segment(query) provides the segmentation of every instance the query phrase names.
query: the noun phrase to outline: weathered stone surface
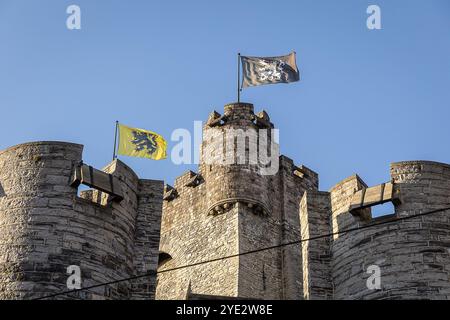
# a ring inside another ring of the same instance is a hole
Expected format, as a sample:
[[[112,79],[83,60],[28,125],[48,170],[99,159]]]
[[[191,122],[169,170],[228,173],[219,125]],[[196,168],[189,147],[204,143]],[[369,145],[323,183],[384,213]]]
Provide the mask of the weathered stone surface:
[[[427,161],[412,161],[393,163],[390,170],[392,182],[369,188],[357,174],[343,180],[327,192],[318,191],[318,174],[304,166],[296,166],[292,160],[284,156],[279,156],[278,171],[271,175],[261,175],[260,163],[222,164],[206,162],[204,150],[209,150],[214,161],[219,159],[219,153],[232,143],[232,152],[239,150],[232,140],[213,144],[210,139],[221,135],[227,130],[274,129],[267,112],[255,114],[251,103],[225,105],[224,115],[213,112],[203,130],[202,154],[198,173],[189,171],[177,178],[173,188],[160,181],[139,179],[129,167],[116,159],[102,171],[111,174],[120,186],[124,200],[112,203],[111,195],[96,189],[82,191],[77,197],[77,189],[70,185],[74,170],[81,160],[82,146],[68,143],[46,142],[23,144],[0,152],[0,299],[22,299],[35,298],[66,290],[66,270],[69,265],[81,266],[83,287],[158,271],[158,276],[149,276],[59,297],[65,299],[207,299],[219,298],[296,299],[450,299],[450,210],[402,221],[396,219],[450,206],[450,165]],[[396,208],[391,215],[372,218],[371,206],[391,200]],[[381,278],[380,289],[369,288],[370,268],[379,267]],[[245,138],[261,141],[260,131]],[[358,227],[365,228],[347,232]]]
[[[431,215],[336,235],[331,245],[332,257],[332,278],[335,299],[450,299],[448,292],[450,285],[450,271],[445,267],[450,265],[450,255],[447,249],[450,239],[450,209]],[[337,232],[342,230],[397,217],[403,217],[449,206],[450,187],[448,183],[450,177],[443,173],[450,165],[425,161],[412,161],[391,164],[391,175],[394,188],[399,192],[402,202],[395,202],[395,215],[372,219],[369,210],[365,217],[354,216],[346,209],[352,201],[347,195],[356,194],[362,187],[367,188],[354,176],[345,180],[331,190],[333,231]],[[367,270],[370,265],[379,266],[381,274],[381,287],[378,291],[369,289],[366,282],[369,277]],[[436,283],[436,287],[432,286],[433,281],[441,281]]]
[[[348,210],[354,214],[359,214],[362,209],[390,201],[394,203],[400,203],[400,193],[398,188],[394,188],[394,186],[390,181],[389,183],[385,183],[372,187],[368,188],[364,188],[354,193]]]
[[[188,172],[177,179],[175,185],[177,196],[170,197],[164,202],[161,232],[161,250],[172,258],[159,267],[157,299],[183,299],[190,295],[219,296],[268,299],[354,299],[448,298],[450,266],[448,244],[450,233],[448,211],[428,217],[382,225],[349,233],[341,233],[345,230],[407,215],[450,204],[450,165],[419,161],[393,164],[391,170],[392,182],[371,189],[356,175],[347,178],[327,192],[318,191],[318,175],[305,167],[296,167],[291,159],[281,155],[278,173],[272,176],[262,176],[250,165],[222,165],[208,164],[202,157],[198,171],[204,180],[196,188],[188,187],[195,173]],[[202,149],[216,150],[225,149],[225,144],[211,145],[209,141],[229,129],[248,129],[262,126],[262,119],[268,123],[264,127],[273,128],[266,113],[254,114],[252,105],[243,103],[226,105],[223,117],[215,113],[209,118],[218,120],[204,127]],[[169,269],[302,239],[300,243],[173,271]],[[373,219],[370,206],[391,200],[397,209],[395,214]],[[367,287],[367,268],[372,265],[380,266],[381,273],[381,290],[372,290]],[[259,207],[268,213],[259,216],[254,209]],[[350,213],[352,203],[357,206],[358,214]],[[366,199],[362,198],[362,189],[368,190]],[[329,237],[319,237],[332,232],[336,234]]]
[[[30,299],[67,291],[67,266],[76,265],[81,269],[82,287],[123,279],[156,269],[162,199],[163,181],[141,180],[125,165],[116,160],[103,170],[112,174],[120,183],[126,195],[122,204],[107,202],[109,196],[97,190],[84,191],[77,198],[77,189],[70,186],[70,178],[74,168],[81,160],[82,146],[74,144],[57,142],[40,142],[20,145],[0,152],[0,183],[3,192],[0,199],[0,299]],[[101,287],[73,294],[58,296],[57,299],[106,299],[129,298],[150,299],[154,297],[156,276],[146,278],[145,284],[136,281]]]
[[[203,157],[203,151],[198,173],[202,176],[202,183],[194,188],[188,186],[195,173],[188,172],[176,180],[174,187],[177,191],[177,197],[164,202],[161,232],[161,251],[168,253],[173,258],[160,267],[159,271],[198,262],[255,250],[300,239],[299,203],[305,190],[317,190],[318,186],[317,174],[303,166],[304,176],[300,177],[293,173],[297,168],[291,159],[281,156],[278,173],[274,175],[262,176],[254,164],[228,165],[208,164]],[[301,245],[298,244],[206,264],[190,268],[158,274],[157,298],[164,299],[185,298],[189,283],[193,294],[212,295],[248,298],[277,299],[297,299],[303,296],[302,285]],[[266,112],[255,116],[252,104],[231,104],[226,106],[222,123],[212,126],[208,125],[204,126],[202,150],[209,148],[220,150],[224,145],[209,145],[212,138],[222,134],[229,129],[259,129],[264,119],[266,129],[274,128]]]

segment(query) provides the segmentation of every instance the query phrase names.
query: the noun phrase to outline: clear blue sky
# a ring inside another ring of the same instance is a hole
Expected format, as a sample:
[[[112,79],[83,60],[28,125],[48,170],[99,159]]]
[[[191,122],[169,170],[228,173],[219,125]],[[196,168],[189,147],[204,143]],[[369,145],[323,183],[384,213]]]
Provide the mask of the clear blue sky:
[[[341,1],[202,1],[48,0],[44,1],[0,0],[0,149],[28,141],[49,140],[71,141],[85,145],[84,162],[101,167],[111,160],[115,119],[128,125],[150,129],[169,138],[175,128],[193,129],[193,120],[205,120],[212,109],[222,112],[223,105],[236,100],[236,52],[246,55],[281,55],[295,49],[303,81],[293,84],[251,88],[243,92],[242,101],[254,103],[256,110],[266,109],[280,131],[281,152],[300,164],[305,164],[320,174],[323,191],[355,172],[371,185],[389,180],[389,163],[393,161],[423,159],[450,163],[450,0],[395,1],[365,0]],[[176,166],[169,160],[157,162],[148,160],[122,157],[142,178],[164,179],[171,185],[177,175],[196,166]],[[80,5],[82,12],[82,31],[69,31],[66,27],[66,7],[71,4]],[[369,31],[366,27],[366,7],[371,4],[380,5],[382,15],[382,30]]]

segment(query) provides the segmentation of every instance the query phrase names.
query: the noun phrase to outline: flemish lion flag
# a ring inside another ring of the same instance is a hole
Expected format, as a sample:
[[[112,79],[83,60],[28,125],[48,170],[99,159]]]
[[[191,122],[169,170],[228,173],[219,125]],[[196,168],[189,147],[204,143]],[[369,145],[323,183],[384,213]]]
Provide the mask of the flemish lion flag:
[[[243,75],[242,88],[253,86],[280,83],[287,83],[299,81],[299,72],[296,63],[296,55],[294,51],[290,54],[285,56],[269,57],[257,57],[241,56]]]
[[[121,124],[119,124],[119,147],[118,154],[127,156],[149,158],[155,160],[159,160],[166,159],[167,144],[165,140],[162,136],[150,131],[136,128],[132,128]]]

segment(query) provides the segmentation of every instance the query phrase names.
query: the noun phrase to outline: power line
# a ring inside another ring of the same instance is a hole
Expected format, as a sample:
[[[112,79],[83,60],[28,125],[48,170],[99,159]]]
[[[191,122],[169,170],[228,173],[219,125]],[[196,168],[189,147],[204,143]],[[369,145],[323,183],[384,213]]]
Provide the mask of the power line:
[[[403,221],[425,216],[444,211],[450,210],[450,207],[441,208],[418,214],[396,218],[392,218],[377,222],[367,224],[367,225],[360,226],[326,234],[312,237],[306,239],[302,239],[276,245],[253,250],[245,252],[227,256],[212,259],[164,270],[158,271],[152,271],[139,275],[127,278],[112,281],[98,284],[83,288],[65,291],[49,295],[34,299],[32,300],[41,300],[83,291],[114,284],[146,277],[192,267],[205,264],[247,255],[269,250],[302,243],[303,242],[321,239],[365,229],[377,226],[388,224],[395,222]]]

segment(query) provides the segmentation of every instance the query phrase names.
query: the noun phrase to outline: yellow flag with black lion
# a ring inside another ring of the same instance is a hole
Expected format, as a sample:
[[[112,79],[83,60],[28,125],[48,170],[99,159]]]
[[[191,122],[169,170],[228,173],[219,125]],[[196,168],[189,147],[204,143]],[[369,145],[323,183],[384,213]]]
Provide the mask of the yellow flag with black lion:
[[[119,143],[118,154],[127,156],[147,158],[155,160],[167,159],[167,142],[161,135],[147,130],[129,127],[121,124],[119,124]]]

